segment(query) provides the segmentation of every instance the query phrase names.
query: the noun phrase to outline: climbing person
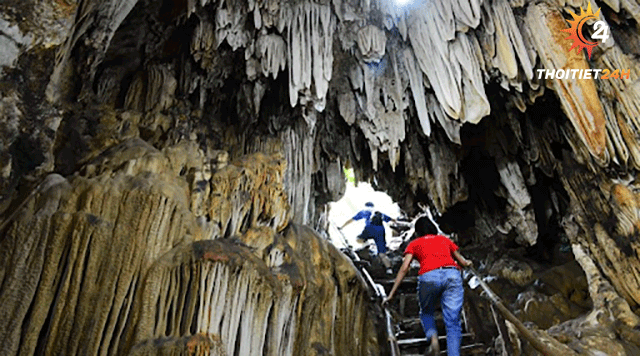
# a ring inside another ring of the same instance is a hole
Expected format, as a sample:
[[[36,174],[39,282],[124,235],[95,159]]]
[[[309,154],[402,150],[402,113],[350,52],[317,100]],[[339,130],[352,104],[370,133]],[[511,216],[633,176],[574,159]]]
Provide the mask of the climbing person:
[[[415,222],[415,239],[411,241],[404,252],[403,264],[398,272],[393,286],[387,298],[383,300],[383,305],[387,304],[394,296],[402,280],[408,271],[411,263],[414,258],[418,260],[420,266],[417,291],[420,310],[420,318],[427,339],[432,340],[426,354],[432,353],[437,356],[440,350],[434,316],[434,312],[438,302],[441,302],[442,312],[446,330],[448,356],[460,356],[461,333],[460,314],[463,304],[464,294],[463,283],[459,266],[467,267],[472,266],[473,262],[465,258],[458,252],[458,246],[452,241],[446,237],[438,234],[438,230],[428,217],[422,217]]]
[[[362,233],[357,237],[362,240],[373,239],[376,245],[378,255],[386,269],[386,274],[392,274],[391,263],[386,254],[388,250],[386,244],[384,222],[394,222],[396,220],[378,211],[374,211],[374,204],[371,202],[367,202],[364,209],[359,212],[340,227],[342,229],[354,221],[359,220],[366,219],[364,228]]]

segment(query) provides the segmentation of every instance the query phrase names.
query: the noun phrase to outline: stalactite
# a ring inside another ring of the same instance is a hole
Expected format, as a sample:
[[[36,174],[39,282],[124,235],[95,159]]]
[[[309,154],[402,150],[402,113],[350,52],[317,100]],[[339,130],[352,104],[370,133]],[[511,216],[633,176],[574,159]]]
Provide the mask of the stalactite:
[[[525,138],[525,142],[528,147],[526,158],[537,166],[540,170],[550,178],[558,165],[551,148],[551,142],[556,142],[560,139],[556,124],[548,120],[543,130],[536,129],[532,121],[535,118],[526,117],[525,124],[527,134]]]
[[[248,12],[244,1],[233,1],[221,0],[215,13],[215,44],[214,48],[218,48],[225,40],[229,44],[234,51],[239,48],[247,46],[249,39],[249,35],[244,27],[247,20]]]
[[[293,215],[292,219],[297,223],[306,224],[311,222],[310,207],[314,205],[312,193],[312,175],[316,170],[317,163],[315,162],[312,148],[314,144],[313,140],[307,135],[308,129],[304,123],[299,123],[295,127],[286,129],[280,132],[277,137],[264,137],[257,140],[247,149],[251,152],[264,152],[281,155],[288,169],[281,172],[282,181],[286,195],[288,203],[291,207]]]
[[[435,96],[436,95],[430,94],[427,97],[427,106],[429,109],[429,117],[432,122],[439,122],[442,127],[447,135],[450,141],[454,143],[461,144],[460,133],[460,129],[462,125],[459,121],[452,120],[448,119],[442,107]]]
[[[357,39],[358,47],[362,55],[365,62],[373,62],[377,63],[385,56],[386,37],[385,32],[371,24],[360,29],[357,35]]]
[[[291,6],[281,15],[288,31],[287,46],[287,57],[289,65],[289,90],[291,107],[297,105],[300,94],[301,104],[313,103],[317,107],[324,107],[329,82],[332,76],[333,56],[332,46],[333,24],[331,9],[329,5],[316,4],[309,1],[304,1]]]
[[[428,191],[438,212],[441,213],[447,210],[447,208],[458,202],[466,200],[468,195],[467,184],[461,175],[455,159],[455,153],[450,143],[444,143],[447,141],[441,135],[437,135],[428,147],[429,159],[429,163],[425,171]]]
[[[445,5],[436,2],[431,4],[439,11],[425,11],[420,15],[415,14],[411,16],[409,28],[409,37],[420,68],[427,76],[440,103],[447,115],[454,119],[459,119],[464,122],[477,123],[491,111],[484,90],[481,65],[482,61],[480,49],[475,40],[471,39],[472,32],[466,34],[459,32],[456,36],[456,29],[451,26],[452,16],[452,9]],[[465,26],[477,27],[479,22],[479,2],[473,4],[473,18],[466,16]],[[410,73],[413,82],[418,85],[415,75]],[[419,103],[421,98],[414,95],[414,100]]]
[[[173,75],[173,71],[162,64],[148,67],[146,72],[146,76],[137,76],[130,87],[125,100],[125,108],[142,112],[154,113],[168,109],[173,103],[177,82]]]
[[[215,35],[213,23],[206,21],[199,21],[191,40],[191,52],[196,62],[199,62],[201,67],[204,69],[211,70],[215,59],[213,58],[215,54]]]
[[[507,78],[512,79],[516,77],[518,73],[518,59],[520,63],[526,79],[531,80],[533,76],[533,63],[523,39],[521,32],[517,25],[512,11],[510,6],[506,0],[495,0],[487,11],[492,13],[491,17],[495,25],[496,33],[496,47],[497,51],[495,60],[497,66]],[[487,1],[484,6],[489,6]]]
[[[430,136],[431,132],[431,126],[428,113],[424,90],[423,77],[423,73],[420,71],[415,62],[415,57],[413,52],[409,47],[402,52],[404,63],[404,67],[408,75],[418,118],[423,132],[426,136]]]
[[[455,37],[455,29],[445,20],[441,20],[436,11],[425,11],[413,15],[409,27],[409,37],[420,68],[427,76],[439,101],[447,114],[455,119],[459,117],[461,101],[458,83],[460,79],[460,68],[455,63],[451,64],[447,42]],[[453,22],[451,15],[449,22]]]
[[[471,39],[472,36],[459,33],[451,46],[452,54],[460,64],[463,73],[461,87],[463,100],[460,117],[462,122],[477,123],[484,117],[490,114],[490,105],[485,93],[481,68],[479,63],[482,61],[480,48],[476,46],[476,42]]]
[[[618,48],[614,47],[606,51],[596,62],[601,68],[624,68],[629,71],[629,76],[614,80],[600,80],[596,82],[599,93],[606,93],[602,96],[602,104],[606,114],[608,141],[616,148],[612,157],[618,157],[620,162],[629,163],[636,168],[640,167],[639,154],[640,150],[635,139],[631,139],[630,133],[640,131],[640,121],[636,118],[640,117],[640,92],[635,88],[640,70],[640,65],[633,61]],[[628,161],[629,154],[633,160]]]
[[[258,39],[256,43],[256,52],[261,63],[262,72],[265,77],[271,76],[275,79],[280,71],[285,69],[286,63],[286,45],[284,41],[280,36],[273,34],[264,35],[263,33]]]
[[[381,64],[361,64],[364,86],[364,94],[356,93],[358,103],[366,118],[357,122],[369,144],[374,170],[377,170],[378,161],[377,156],[379,152],[387,152],[391,166],[394,170],[400,159],[398,152],[399,143],[406,138],[404,110],[408,103],[403,99],[404,87],[403,79],[398,70],[398,60],[395,55],[388,59],[391,70],[387,70],[380,74]]]
[[[605,165],[609,162],[606,153],[606,132],[604,111],[598,97],[595,85],[591,80],[568,79],[564,80],[553,79],[550,84],[558,94],[564,110],[571,121],[581,140],[587,147],[592,156],[597,159],[599,164]],[[544,4],[537,4],[529,7],[527,12],[526,23],[531,28],[530,32],[534,37],[534,42],[545,68],[562,68],[589,69],[582,53],[568,52],[553,40],[555,31],[566,28],[565,22],[561,15]],[[540,19],[545,19],[541,23]]]
[[[517,236],[516,240],[522,244],[532,245],[536,242],[538,235],[538,230],[534,213],[530,205],[532,200],[528,191],[519,166],[514,162],[501,158],[496,163],[501,182],[507,191],[507,199],[510,207],[508,209],[508,224],[515,229]]]

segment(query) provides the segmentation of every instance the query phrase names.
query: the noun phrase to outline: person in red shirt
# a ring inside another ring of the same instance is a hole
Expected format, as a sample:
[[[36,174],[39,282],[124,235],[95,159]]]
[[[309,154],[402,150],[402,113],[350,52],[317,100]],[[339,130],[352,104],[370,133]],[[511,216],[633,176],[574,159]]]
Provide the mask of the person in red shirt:
[[[431,339],[431,345],[427,352],[439,353],[438,337],[434,317],[435,308],[440,300],[447,336],[447,356],[459,356],[461,336],[460,313],[463,304],[464,296],[463,282],[460,272],[460,266],[467,267],[472,265],[471,261],[463,257],[458,251],[458,246],[447,237],[437,234],[437,229],[428,217],[422,217],[415,222],[415,231],[417,238],[410,242],[404,253],[403,263],[397,275],[393,286],[388,296],[382,303],[387,304],[394,296],[398,287],[408,271],[411,262],[414,258],[418,260],[420,267],[418,281],[418,294],[421,322],[427,339]]]

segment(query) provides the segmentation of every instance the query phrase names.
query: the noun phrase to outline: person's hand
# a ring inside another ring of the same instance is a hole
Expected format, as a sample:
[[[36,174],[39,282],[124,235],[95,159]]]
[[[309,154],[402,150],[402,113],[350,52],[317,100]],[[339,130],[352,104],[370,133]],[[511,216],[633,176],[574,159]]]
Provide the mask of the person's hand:
[[[466,267],[470,267],[473,266],[473,262],[470,260],[466,259],[466,260],[462,262],[462,266],[466,268]]]
[[[382,302],[382,306],[384,307],[390,302],[391,298],[392,297],[386,297]]]

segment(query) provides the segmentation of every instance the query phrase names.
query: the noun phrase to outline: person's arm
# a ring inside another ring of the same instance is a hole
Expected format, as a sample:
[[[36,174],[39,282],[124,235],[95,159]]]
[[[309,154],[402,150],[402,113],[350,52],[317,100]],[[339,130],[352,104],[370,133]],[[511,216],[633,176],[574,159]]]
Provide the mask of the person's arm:
[[[473,265],[473,263],[472,261],[467,259],[463,256],[456,250],[453,253],[454,258],[457,260],[460,265],[464,267],[468,267]]]
[[[370,213],[366,211],[359,211],[358,213],[342,225],[339,229],[342,229],[354,221],[364,219],[368,219]]]
[[[392,223],[397,223],[397,220],[385,214],[382,214],[383,220],[383,222]]]
[[[351,217],[349,220],[342,225],[339,229],[342,229],[354,221],[353,217],[352,219]]]
[[[383,305],[389,302],[393,297],[401,282],[405,276],[409,269],[413,256],[413,255],[409,253],[404,255],[403,263],[400,269],[397,274],[394,284],[389,294],[383,301]]]

